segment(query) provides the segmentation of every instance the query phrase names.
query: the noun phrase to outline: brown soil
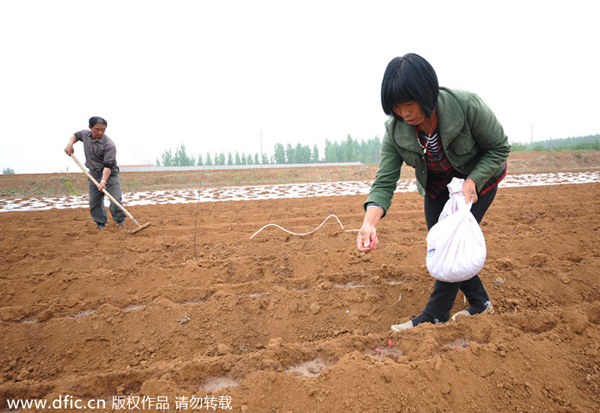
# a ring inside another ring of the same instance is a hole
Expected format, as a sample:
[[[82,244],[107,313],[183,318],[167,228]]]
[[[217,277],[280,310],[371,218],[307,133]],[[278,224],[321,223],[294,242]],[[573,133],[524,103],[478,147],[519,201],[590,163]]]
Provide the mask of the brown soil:
[[[346,232],[332,219],[311,236],[293,236],[271,226],[249,239],[261,227],[272,222],[295,232],[309,232],[334,213],[348,231],[361,227],[363,197],[353,196],[130,207],[140,222],[153,222],[150,227],[134,235],[118,230],[113,223],[101,232],[94,229],[87,209],[0,213],[0,409],[7,408],[7,399],[45,399],[49,404],[64,394],[82,400],[103,399],[109,412],[115,397],[167,397],[171,412],[182,397],[229,399],[233,412],[416,412],[451,411],[513,412],[536,411],[594,412],[600,410],[600,223],[600,183],[501,189],[482,224],[489,255],[481,276],[496,310],[494,314],[479,315],[444,324],[425,325],[393,335],[388,328],[421,312],[434,284],[425,267],[426,235],[421,198],[415,193],[397,194],[391,211],[379,226],[380,249],[367,256],[355,251],[355,232]],[[466,308],[460,295],[453,311]],[[82,411],[63,407],[60,411]]]

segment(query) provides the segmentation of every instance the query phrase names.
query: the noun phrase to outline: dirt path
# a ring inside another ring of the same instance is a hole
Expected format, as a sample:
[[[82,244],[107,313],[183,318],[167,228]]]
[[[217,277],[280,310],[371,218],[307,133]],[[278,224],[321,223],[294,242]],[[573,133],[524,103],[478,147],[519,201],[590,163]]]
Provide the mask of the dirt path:
[[[396,194],[395,203],[378,231],[382,248],[367,256],[355,252],[355,233],[342,230],[332,219],[317,232],[306,237],[293,236],[271,226],[249,240],[260,227],[273,222],[295,232],[309,232],[334,213],[348,231],[360,227],[363,196],[351,196],[173,205],[135,206],[130,211],[141,221],[151,221],[153,226],[135,235],[119,232],[114,224],[101,233],[95,230],[87,209],[0,213],[0,262],[0,409],[7,408],[7,399],[41,399],[51,401],[65,395],[84,400],[105,399],[107,412],[122,403],[167,401],[171,411],[192,411],[191,401],[214,402],[217,411],[258,412],[304,412],[559,411],[592,412],[600,410],[600,222],[600,184],[501,189],[483,224],[489,255],[481,276],[497,312],[441,325],[425,325],[400,334],[390,334],[389,326],[413,317],[424,307],[433,284],[425,266],[426,233],[420,197],[415,193]],[[460,295],[453,311],[465,308]]]

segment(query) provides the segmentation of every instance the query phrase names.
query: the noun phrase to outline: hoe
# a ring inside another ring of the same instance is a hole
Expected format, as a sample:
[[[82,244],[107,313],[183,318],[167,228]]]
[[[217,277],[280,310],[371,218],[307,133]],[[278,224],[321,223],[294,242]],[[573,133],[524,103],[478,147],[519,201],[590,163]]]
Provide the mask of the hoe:
[[[150,222],[145,223],[147,224],[140,225],[136,219],[105,189],[103,191],[120,209],[124,211],[127,216],[128,216],[138,227],[129,232],[133,234],[142,230],[150,226]],[[73,159],[87,176],[97,187],[99,184],[77,159],[74,154],[70,155]]]

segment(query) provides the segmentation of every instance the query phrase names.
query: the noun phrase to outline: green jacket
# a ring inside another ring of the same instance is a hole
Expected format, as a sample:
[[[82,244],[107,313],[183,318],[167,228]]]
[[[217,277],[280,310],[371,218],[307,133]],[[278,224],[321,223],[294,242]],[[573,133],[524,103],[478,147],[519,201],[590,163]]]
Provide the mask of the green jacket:
[[[479,191],[491,177],[501,174],[510,151],[508,140],[501,125],[491,110],[476,94],[464,91],[441,88],[436,106],[443,150],[457,171],[474,180]],[[403,163],[415,168],[417,187],[420,194],[424,197],[427,178],[427,166],[425,157],[416,137],[415,127],[391,117],[386,123],[386,129],[381,148],[381,159],[376,177],[365,205],[372,201],[383,207],[385,216],[391,203]]]

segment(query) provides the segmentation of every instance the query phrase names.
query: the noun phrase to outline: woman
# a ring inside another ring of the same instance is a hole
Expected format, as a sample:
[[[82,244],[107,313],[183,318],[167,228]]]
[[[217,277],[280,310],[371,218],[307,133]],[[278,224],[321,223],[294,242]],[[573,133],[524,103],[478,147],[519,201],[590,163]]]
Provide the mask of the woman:
[[[463,191],[467,203],[473,202],[471,211],[479,223],[495,197],[498,184],[505,176],[510,147],[502,127],[491,110],[476,94],[439,87],[437,76],[432,66],[421,56],[412,53],[393,59],[387,66],[382,83],[381,98],[384,112],[392,117],[386,122],[386,132],[382,143],[380,164],[368,198],[364,205],[366,211],[363,223],[357,237],[357,247],[359,251],[367,253],[377,248],[376,227],[381,218],[385,216],[390,206],[403,163],[414,167],[419,192],[424,198],[424,210],[428,231],[437,222],[444,205],[449,198],[447,184],[455,177],[464,178]],[[402,331],[426,322],[432,323],[445,322],[450,319],[450,312],[459,289],[463,292],[471,307],[454,315],[470,315],[494,311],[488,295],[478,275],[470,279],[459,283],[450,283],[436,280],[433,291],[425,308],[420,315],[402,324],[392,326],[392,331]]]

